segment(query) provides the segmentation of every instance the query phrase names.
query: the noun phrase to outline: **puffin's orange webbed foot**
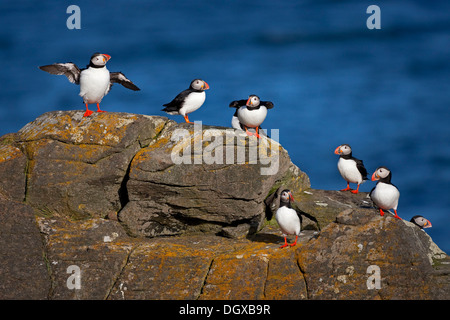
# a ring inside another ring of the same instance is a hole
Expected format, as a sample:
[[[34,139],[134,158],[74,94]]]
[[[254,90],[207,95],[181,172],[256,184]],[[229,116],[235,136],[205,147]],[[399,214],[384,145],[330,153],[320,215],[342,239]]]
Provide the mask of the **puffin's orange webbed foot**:
[[[256,127],[255,131],[256,129],[256,133],[254,134],[257,138],[261,139],[261,135],[260,137],[258,130],[258,127]]]
[[[395,214],[394,218],[396,218],[400,220],[402,220],[402,218],[401,218],[397,215],[397,211],[395,210],[394,209]]]
[[[282,248],[287,247],[288,246],[287,239],[285,236],[285,244],[279,247]]]
[[[184,118],[187,124],[188,123],[193,124],[193,122],[192,122],[188,119],[188,115],[185,115]]]
[[[350,191],[354,194],[357,194],[359,191],[359,185],[358,185],[356,190],[352,190]]]
[[[253,136],[254,134],[249,131],[248,132],[248,128],[244,126],[246,133],[248,136]]]
[[[104,111],[100,109],[99,103],[97,103],[97,112],[106,112],[108,111]]]
[[[93,111],[89,110],[88,108],[88,104],[86,104],[86,111],[83,116],[86,117],[90,117],[88,116],[92,115]]]
[[[291,244],[290,245],[291,247],[296,245],[297,243],[298,237],[297,235],[295,241]]]

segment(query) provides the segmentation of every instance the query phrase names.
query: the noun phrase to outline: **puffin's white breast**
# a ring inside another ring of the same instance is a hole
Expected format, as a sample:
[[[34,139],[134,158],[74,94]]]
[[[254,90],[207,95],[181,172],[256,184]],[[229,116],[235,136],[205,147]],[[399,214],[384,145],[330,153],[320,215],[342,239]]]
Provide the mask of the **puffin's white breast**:
[[[375,188],[371,193],[371,197],[375,204],[380,208],[385,210],[392,209],[396,210],[397,209],[400,193],[394,185],[381,182],[378,182]]]
[[[355,161],[351,159],[345,159],[341,157],[340,156],[338,163],[338,169],[342,177],[347,181],[353,183],[361,184],[363,180],[362,176],[358,169]]]
[[[82,71],[80,75],[80,95],[83,99],[84,103],[100,103],[103,97],[108,93],[110,86],[110,74],[106,67],[100,68],[94,68],[90,67],[87,69]]]
[[[290,234],[300,235],[301,224],[300,226],[300,220],[295,210],[284,206],[278,209],[275,215],[276,220],[282,231],[284,235]]]
[[[261,125],[265,119],[267,114],[267,109],[265,106],[261,106],[257,109],[250,110],[245,106],[243,106],[238,109],[238,117],[240,122],[244,125],[248,127],[257,127]]]
[[[183,104],[179,111],[180,114],[184,116],[190,113],[195,111],[201,107],[204,102],[206,98],[206,95],[204,91],[200,92],[192,92],[188,95],[187,95]]]

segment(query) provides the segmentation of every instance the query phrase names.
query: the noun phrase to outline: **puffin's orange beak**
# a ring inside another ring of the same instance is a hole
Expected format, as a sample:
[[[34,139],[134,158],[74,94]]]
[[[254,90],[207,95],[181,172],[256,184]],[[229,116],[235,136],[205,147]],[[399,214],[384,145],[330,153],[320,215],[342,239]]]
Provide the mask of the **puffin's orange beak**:
[[[252,105],[251,102],[251,98],[248,98],[247,103],[246,101],[246,106],[251,106]]]
[[[432,225],[430,221],[428,220],[427,219],[423,227],[424,228],[428,228],[432,227]]]
[[[289,196],[291,201],[295,201],[294,200],[293,196],[291,192],[289,192]]]
[[[380,177],[375,173],[377,172],[374,172],[371,178],[372,182],[373,181],[379,180]]]
[[[106,62],[110,60],[111,58],[111,56],[107,54],[101,54],[106,58]]]
[[[209,89],[209,85],[204,81],[204,88],[202,89],[207,90]]]
[[[335,149],[334,153],[339,155],[341,153],[340,148],[340,146],[339,146]]]

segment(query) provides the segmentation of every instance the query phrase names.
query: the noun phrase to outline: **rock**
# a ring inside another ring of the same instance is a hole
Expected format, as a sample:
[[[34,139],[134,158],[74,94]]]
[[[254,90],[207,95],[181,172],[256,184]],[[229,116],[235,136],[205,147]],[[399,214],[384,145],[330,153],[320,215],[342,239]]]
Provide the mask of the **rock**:
[[[10,300],[11,299],[47,299],[50,288],[50,277],[47,270],[47,265],[45,259],[45,253],[44,244],[35,220],[33,209],[27,205],[0,197],[0,299]]]
[[[131,163],[127,188],[130,201],[120,213],[119,218],[133,236],[155,237],[154,236],[201,232],[216,233],[222,232],[228,236],[241,237],[258,229],[264,218],[265,207],[264,200],[277,182],[290,183],[298,188],[299,192],[309,187],[309,178],[291,162],[287,152],[276,142],[267,138],[259,140],[254,137],[250,138],[241,132],[230,129],[169,123],[156,141],[138,152]]]
[[[290,161],[287,151],[267,138],[246,138],[235,130],[205,126],[199,129],[187,124],[178,124],[165,118],[116,113],[96,114],[90,119],[82,118],[82,112],[69,111],[44,114],[18,132],[0,138],[0,298],[7,299],[312,299],[450,299],[450,259],[423,230],[411,223],[395,219],[387,213],[382,218],[364,194],[310,189],[309,177]],[[283,188],[291,189],[296,200],[294,204],[304,218],[297,246],[279,249],[284,240],[272,213],[278,207],[277,196]],[[240,157],[238,163],[227,163],[227,153],[232,151]],[[268,153],[267,146],[275,148]]]
[[[18,131],[16,143],[20,145],[28,159],[26,178],[25,202],[42,211],[56,213],[74,218],[93,217],[103,217],[119,211],[127,195],[123,191],[127,170],[132,159],[138,150],[155,138],[165,125],[167,119],[162,117],[152,117],[122,113],[97,113],[86,119],[81,111],[58,111],[44,114]]]
[[[357,194],[352,194],[348,192],[312,189],[296,191],[294,197],[296,207],[302,212],[313,217],[317,223],[320,230],[324,228],[329,224],[335,221],[339,214],[350,209],[358,209],[358,212],[362,212],[366,209],[371,209],[373,206],[372,202],[368,196],[368,193],[360,192]],[[350,219],[348,223],[361,223],[364,221],[357,221],[354,219]],[[364,215],[367,219],[371,215]]]
[[[118,222],[99,218],[95,218],[80,222],[75,222],[62,219],[50,219],[38,216],[37,220],[41,231],[45,237],[48,265],[51,276],[51,288],[48,299],[106,299],[117,278],[127,262],[132,249],[132,245],[127,235]],[[79,288],[75,287],[75,282],[72,277],[77,269],[80,274]]]
[[[433,266],[434,260],[442,258],[443,251],[436,249],[429,236],[422,230],[410,222],[393,218],[389,213],[382,218],[375,209],[348,209],[339,214],[335,222],[331,223],[321,230],[320,236],[298,249],[298,262],[308,284],[309,299],[445,299],[449,297],[449,289],[438,283],[438,275]],[[374,280],[378,276],[379,281],[376,287]],[[442,290],[447,292],[442,296]]]
[[[0,138],[0,193],[2,193],[9,198],[19,201],[23,201],[25,197],[26,181],[27,159],[15,142],[16,138],[16,134],[8,134]]]
[[[320,230],[324,228],[329,224],[335,221],[339,214],[347,210],[358,209],[360,213],[364,209],[369,209],[373,207],[372,202],[366,193],[361,192],[349,198],[349,192],[312,189],[298,188],[283,184],[273,193],[265,201],[268,211],[267,215],[273,217],[279,207],[279,195],[283,189],[291,189],[295,201],[292,203],[292,207],[302,216],[302,230]],[[364,215],[366,218],[371,216]],[[357,222],[353,219],[353,223]]]

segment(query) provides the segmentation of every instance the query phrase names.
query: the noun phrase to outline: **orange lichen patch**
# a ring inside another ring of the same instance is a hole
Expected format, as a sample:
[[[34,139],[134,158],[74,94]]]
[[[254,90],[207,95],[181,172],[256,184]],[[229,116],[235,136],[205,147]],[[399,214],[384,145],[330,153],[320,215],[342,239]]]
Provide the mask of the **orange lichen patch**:
[[[41,147],[42,146],[46,144],[47,144],[48,141],[40,140],[36,140],[38,141],[31,141],[23,145],[25,152],[27,155],[28,159],[32,160],[34,159],[36,154]]]
[[[162,147],[165,152],[168,149],[167,146],[170,145],[170,138],[166,137],[160,137],[160,138],[155,141],[155,142],[151,144],[143,150],[146,153],[151,153],[153,149],[154,150],[160,150]]]
[[[41,117],[38,118],[34,121],[28,124],[23,128],[19,132],[19,139],[23,141],[29,141],[41,139],[48,136],[58,135],[62,133],[61,124],[65,123],[67,128],[73,127],[73,120],[71,114],[66,113],[59,115],[59,119],[57,120],[53,118]]]
[[[58,160],[53,160],[54,167],[61,170],[42,170],[42,166],[40,166],[39,161],[31,160],[29,163],[29,168],[28,173],[31,183],[39,183],[40,180],[48,186],[60,184],[68,185],[77,181],[85,181],[86,179],[85,175],[90,175],[96,172],[96,165],[91,165],[80,161]]]
[[[122,273],[122,277],[118,281],[118,287],[127,287],[126,291],[122,292],[127,299],[139,298],[154,299],[195,299],[199,294],[206,274],[209,268],[213,253],[188,248],[180,244],[174,244],[168,245],[160,244],[144,244],[135,249],[129,259],[129,261]]]
[[[111,146],[117,145],[126,134],[128,126],[138,119],[137,115],[112,113],[103,113],[87,118],[80,116],[80,112],[68,111],[70,112],[60,112],[50,116],[44,116],[40,117],[26,126],[20,131],[19,136],[20,140],[25,141],[30,141],[48,138],[54,138],[61,141],[77,144],[95,144]]]
[[[154,131],[155,131],[155,135],[157,135],[163,130],[167,123],[167,121],[159,118],[159,117],[148,116],[144,116],[144,117],[149,119],[153,121],[153,123],[156,123]]]
[[[64,144],[56,141],[57,146],[54,147],[50,156],[51,158],[56,159],[85,162],[89,163],[93,163],[106,156],[111,147],[107,146],[84,144],[78,145]]]
[[[0,145],[0,162],[9,161],[19,157],[23,156],[22,152],[16,147],[9,145]]]
[[[307,295],[306,284],[302,274],[296,262],[294,250],[279,250],[271,254],[268,267],[267,280],[265,286],[265,292],[264,299],[306,299]]]
[[[246,257],[234,254],[230,255],[223,255],[214,259],[207,277],[201,298],[204,299],[261,299],[264,294],[264,286],[267,270],[267,258],[256,255],[254,256],[251,255]]]
[[[270,261],[275,257],[282,257],[290,255],[288,251],[282,252],[277,251],[272,245],[268,245],[264,243],[247,241],[241,241],[234,244],[235,250],[215,256],[207,276],[200,299],[262,299],[265,295],[265,286],[269,268]]]

